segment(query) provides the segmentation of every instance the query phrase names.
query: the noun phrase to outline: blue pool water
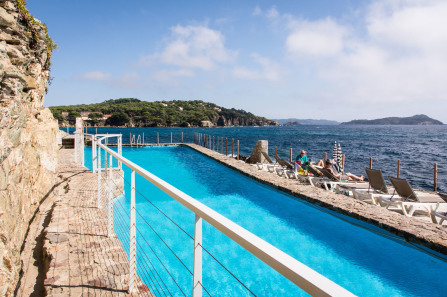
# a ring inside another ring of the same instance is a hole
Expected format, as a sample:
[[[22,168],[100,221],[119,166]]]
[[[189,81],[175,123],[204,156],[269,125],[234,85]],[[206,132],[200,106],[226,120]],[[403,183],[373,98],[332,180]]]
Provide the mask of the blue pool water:
[[[256,182],[186,147],[149,147],[145,148],[123,148],[124,156],[267,241],[358,296],[445,296],[447,289],[444,274],[447,268],[447,262],[409,245],[382,230],[318,208]],[[136,182],[138,191],[146,197],[138,194],[136,198],[137,210],[139,273],[153,293],[157,296],[169,295],[166,286],[173,296],[191,295],[192,277],[188,271],[166,247],[153,230],[168,244],[188,269],[192,271],[193,241],[148,202],[149,200],[176,222],[188,233],[192,235],[194,231],[194,214],[137,175]],[[204,247],[228,268],[257,296],[306,296],[304,292],[206,223],[204,223]],[[252,295],[205,253],[204,258],[204,286],[212,296],[250,296]],[[128,245],[129,188],[127,184],[126,195],[117,199],[115,203],[115,229],[126,250]],[[178,284],[174,282],[155,256],[155,252]],[[130,180],[130,173],[125,169],[126,180]],[[370,230],[357,226],[357,224],[370,228]]]

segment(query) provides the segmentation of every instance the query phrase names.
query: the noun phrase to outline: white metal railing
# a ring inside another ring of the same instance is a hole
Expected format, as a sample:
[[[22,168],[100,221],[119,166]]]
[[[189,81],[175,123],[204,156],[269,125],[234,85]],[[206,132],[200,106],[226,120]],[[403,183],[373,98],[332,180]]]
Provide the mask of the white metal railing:
[[[116,158],[120,163],[124,164],[131,169],[130,241],[129,258],[130,265],[129,286],[129,292],[133,292],[136,288],[135,283],[137,274],[136,269],[137,265],[136,254],[135,187],[135,172],[190,210],[195,214],[193,285],[193,297],[202,297],[202,220],[206,221],[234,241],[302,289],[313,296],[354,296],[353,294],[272,245],[230,220],[154,175],[138,165],[123,157],[119,149],[117,153],[101,142],[106,138],[118,136],[105,134],[92,136],[93,148],[92,156],[93,164],[97,163],[98,185],[98,207],[100,207],[101,177],[101,148],[109,157],[109,165],[112,165],[112,157]],[[111,191],[109,188],[109,204],[108,211],[112,213],[108,215],[109,221],[109,236],[113,233],[113,201],[111,197]],[[111,174],[108,175],[110,182]],[[98,154],[95,153],[98,148]]]

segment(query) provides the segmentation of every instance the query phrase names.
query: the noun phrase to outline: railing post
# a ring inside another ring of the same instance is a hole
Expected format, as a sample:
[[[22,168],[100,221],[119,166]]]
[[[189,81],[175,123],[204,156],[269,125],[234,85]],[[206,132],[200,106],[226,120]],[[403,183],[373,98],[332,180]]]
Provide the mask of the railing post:
[[[434,191],[437,192],[437,180],[438,164],[436,163],[434,163]]]
[[[81,157],[81,166],[84,166],[85,164],[85,148],[84,150],[85,144],[85,138],[84,133],[82,127],[81,130],[81,135],[80,144],[81,154],[82,152]]]
[[[231,153],[231,157],[234,157],[234,139],[232,138]]]
[[[237,160],[239,160],[239,140],[237,140]]]
[[[159,145],[159,133],[157,131],[157,145]]]
[[[135,292],[135,285],[137,273],[136,272],[137,265],[136,260],[136,225],[135,202],[135,172],[133,169],[131,172],[131,198],[130,221],[130,231],[129,264],[130,264],[129,271],[129,293]]]
[[[221,137],[221,154],[223,154],[223,137]]]
[[[108,237],[111,237],[114,231],[113,228],[113,199],[112,182],[113,184],[112,177],[112,168],[113,170],[112,161],[112,154],[110,154],[109,157],[109,161],[108,166],[109,164],[108,184]]]
[[[226,138],[226,154],[224,155],[228,156],[228,138]]]
[[[181,132],[181,142],[183,145],[183,132]]]
[[[173,142],[173,135],[171,131],[171,145]]]
[[[396,177],[399,178],[400,174],[400,159],[398,159],[397,162],[397,173]]]
[[[75,130],[74,135],[74,140],[75,156],[75,162],[77,165],[78,161],[78,153],[79,149],[78,144],[79,140],[78,139],[79,137],[78,132],[79,131]]]
[[[96,140],[96,136],[92,136],[92,167],[94,174],[97,170],[97,149]]]
[[[369,168],[372,169],[373,159],[374,158],[370,157],[369,164]]]
[[[294,162],[293,161],[293,156],[292,153],[293,155],[292,147],[290,147],[290,163]]]
[[[196,214],[195,217],[194,245],[194,249],[193,272],[193,292],[192,297],[201,297],[202,295],[202,237],[202,218]]]
[[[212,150],[214,151],[215,149],[215,136],[213,136]]]
[[[118,153],[121,157],[122,155],[122,136],[121,134],[118,138]],[[119,170],[122,170],[122,163],[119,159],[118,161],[118,166]]]
[[[144,135],[144,132],[143,131],[142,143],[143,147],[145,143]]]
[[[97,196],[97,207],[99,208],[103,207],[101,205],[101,148],[102,147],[98,146],[97,166],[97,171],[98,169],[97,175],[98,175]],[[101,144],[101,142],[99,139],[98,144]]]
[[[107,177],[108,175],[108,163],[107,156],[108,154],[105,150],[104,152],[104,174],[105,172],[104,176]]]

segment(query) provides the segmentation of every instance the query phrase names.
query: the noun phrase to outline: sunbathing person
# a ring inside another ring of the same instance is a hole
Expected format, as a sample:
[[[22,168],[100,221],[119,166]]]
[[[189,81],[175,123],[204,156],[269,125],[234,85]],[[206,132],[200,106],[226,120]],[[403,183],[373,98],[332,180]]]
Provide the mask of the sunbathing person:
[[[349,181],[363,181],[365,177],[362,174],[360,177],[348,172],[348,173],[341,174],[343,173],[337,173],[333,170],[332,165],[334,162],[333,160],[329,159],[327,159],[324,168],[331,173],[337,178],[338,178],[342,175],[346,176]]]

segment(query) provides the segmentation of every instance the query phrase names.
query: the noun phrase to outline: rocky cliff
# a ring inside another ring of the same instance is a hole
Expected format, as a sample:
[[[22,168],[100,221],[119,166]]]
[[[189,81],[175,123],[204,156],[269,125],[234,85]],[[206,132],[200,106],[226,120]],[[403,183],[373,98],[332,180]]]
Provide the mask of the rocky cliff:
[[[23,0],[0,0],[0,167],[0,296],[12,296],[20,275],[20,251],[29,223],[39,203],[50,191],[56,180],[55,169],[57,158],[57,149],[56,140],[57,124],[50,111],[42,106],[49,76],[49,58],[53,45],[47,35],[45,26],[37,20],[33,19],[26,9]]]

